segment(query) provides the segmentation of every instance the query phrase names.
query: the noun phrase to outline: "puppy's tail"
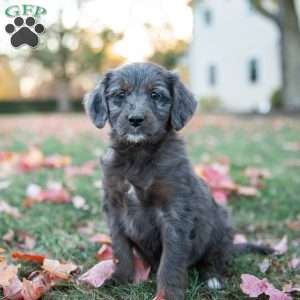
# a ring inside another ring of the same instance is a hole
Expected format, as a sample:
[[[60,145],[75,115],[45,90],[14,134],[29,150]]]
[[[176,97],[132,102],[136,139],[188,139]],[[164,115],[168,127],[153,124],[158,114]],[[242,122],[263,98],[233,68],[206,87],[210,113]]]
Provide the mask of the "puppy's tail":
[[[270,255],[274,253],[275,251],[274,249],[268,246],[264,245],[259,245],[251,243],[238,243],[233,245],[233,254],[236,255],[247,253],[256,253],[264,255]]]

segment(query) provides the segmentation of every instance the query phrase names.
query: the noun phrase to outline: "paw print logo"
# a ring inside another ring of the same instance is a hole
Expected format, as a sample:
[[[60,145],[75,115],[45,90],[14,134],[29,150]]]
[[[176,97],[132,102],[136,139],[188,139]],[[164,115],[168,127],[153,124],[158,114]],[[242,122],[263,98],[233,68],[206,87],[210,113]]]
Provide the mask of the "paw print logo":
[[[31,47],[34,47],[38,45],[39,40],[38,36],[46,30],[42,24],[36,24],[35,18],[31,17],[27,17],[24,25],[24,19],[21,17],[16,17],[14,20],[14,24],[7,24],[5,28],[5,31],[10,34],[12,34],[11,39],[11,43],[13,47],[18,47],[24,44],[26,44]]]

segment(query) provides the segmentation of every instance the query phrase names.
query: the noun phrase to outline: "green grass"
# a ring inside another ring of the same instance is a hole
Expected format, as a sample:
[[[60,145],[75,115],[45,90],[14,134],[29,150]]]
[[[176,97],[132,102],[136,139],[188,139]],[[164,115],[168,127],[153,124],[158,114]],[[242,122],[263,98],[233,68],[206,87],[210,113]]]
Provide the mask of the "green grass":
[[[244,167],[255,166],[267,168],[272,172],[272,178],[266,181],[266,186],[262,189],[259,198],[232,197],[229,205],[237,231],[245,234],[251,239],[279,239],[287,233],[289,240],[289,251],[285,256],[272,258],[274,263],[267,274],[261,274],[258,265],[263,258],[256,255],[246,255],[235,259],[231,270],[232,276],[228,279],[225,290],[219,291],[210,291],[200,281],[196,271],[191,271],[189,285],[186,295],[188,300],[201,299],[247,299],[239,289],[241,273],[249,273],[268,278],[274,285],[280,288],[290,280],[295,282],[300,280],[299,272],[288,270],[287,263],[294,255],[300,256],[300,247],[293,240],[299,239],[299,232],[289,230],[286,225],[286,221],[295,219],[300,213],[300,168],[288,166],[287,160],[300,160],[300,152],[286,150],[285,145],[289,142],[300,142],[300,122],[295,120],[276,127],[271,119],[255,125],[253,120],[249,119],[235,125],[234,123],[224,127],[213,125],[186,132],[185,138],[187,142],[189,155],[193,163],[199,163],[205,159],[213,160],[225,155],[230,159],[232,175],[237,182],[248,182],[243,175]],[[78,263],[85,270],[96,263],[95,254],[99,247],[89,242],[87,237],[78,233],[78,227],[91,223],[95,225],[95,232],[102,232],[106,230],[101,209],[99,190],[93,185],[100,178],[100,169],[91,177],[77,177],[66,183],[73,188],[73,193],[83,196],[88,202],[89,210],[85,211],[77,209],[68,204],[53,205],[49,204],[38,204],[29,209],[22,206],[27,184],[34,183],[45,185],[48,180],[64,181],[64,174],[62,170],[42,170],[26,174],[19,174],[12,177],[12,183],[9,188],[0,191],[0,198],[19,208],[22,214],[22,218],[16,219],[0,213],[0,246],[10,251],[18,249],[17,240],[9,244],[2,242],[1,237],[10,229],[17,231],[24,231],[35,237],[36,245],[33,251],[47,254],[52,258]],[[107,288],[93,289],[67,282],[54,288],[43,299],[55,300],[72,299],[138,299],[152,299],[155,292],[155,280],[153,277],[149,282],[137,286],[130,285]],[[73,164],[80,164],[87,160],[95,158],[95,149],[100,152],[105,150],[106,145],[94,136],[85,134],[68,143],[62,143],[54,136],[47,137],[41,144],[42,149],[46,154],[59,153],[72,156]],[[6,139],[5,149],[0,143],[1,150],[22,151],[26,149],[30,134],[20,140],[20,133],[12,134],[8,137],[0,134],[0,138]],[[21,274],[25,276],[36,267],[30,264],[24,264],[21,269]],[[6,143],[9,137],[11,143]]]

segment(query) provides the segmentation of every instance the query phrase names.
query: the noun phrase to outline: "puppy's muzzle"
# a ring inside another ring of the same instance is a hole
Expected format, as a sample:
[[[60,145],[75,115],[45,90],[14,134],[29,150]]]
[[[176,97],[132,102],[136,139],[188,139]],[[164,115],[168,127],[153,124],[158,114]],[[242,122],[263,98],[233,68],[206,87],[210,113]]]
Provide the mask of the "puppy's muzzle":
[[[128,120],[131,126],[136,128],[137,127],[141,126],[145,119],[145,117],[141,115],[133,114],[135,115],[130,115],[128,116]]]

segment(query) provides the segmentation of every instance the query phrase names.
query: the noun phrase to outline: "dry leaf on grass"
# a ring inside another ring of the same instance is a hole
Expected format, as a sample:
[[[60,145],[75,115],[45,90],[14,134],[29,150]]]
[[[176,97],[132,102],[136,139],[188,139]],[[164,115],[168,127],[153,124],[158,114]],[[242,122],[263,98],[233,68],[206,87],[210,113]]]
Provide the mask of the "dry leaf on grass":
[[[6,202],[4,200],[0,200],[0,213],[2,212],[7,214],[14,218],[20,218],[21,216],[21,214],[17,208],[10,205]]]
[[[78,278],[78,282],[84,282],[91,285],[95,287],[99,287],[103,285],[106,280],[110,279],[114,271],[116,262],[115,258],[113,256],[112,246],[108,244],[104,244],[100,249],[97,254],[97,259],[101,261]],[[135,250],[133,253],[134,255],[134,283],[138,284],[139,283],[145,281],[149,278],[150,272],[150,268],[138,255]]]
[[[111,237],[110,236],[106,234],[100,234],[102,233],[98,234],[97,234],[91,237],[89,240],[91,242],[103,244],[106,244],[111,245],[112,243]]]
[[[60,279],[66,280],[70,278],[72,273],[76,272],[78,270],[78,266],[72,263],[61,263],[57,260],[54,260],[45,258],[43,261],[43,263],[42,268],[53,276]]]
[[[27,261],[34,262],[40,264],[42,264],[44,261],[46,257],[43,255],[42,255],[35,253],[27,253],[16,251],[15,251],[11,253],[11,257],[15,260]]]
[[[8,265],[7,261],[3,261],[1,262],[0,263],[0,287],[5,287],[9,286],[11,280],[15,278],[17,275],[18,270],[19,266],[9,265]]]
[[[78,166],[70,166],[65,169],[65,175],[70,177],[77,176],[92,176],[95,170],[96,163],[94,162],[96,161],[88,161],[83,164],[84,165]]]
[[[274,287],[266,278],[262,279],[260,279],[253,275],[247,274],[242,274],[241,276],[242,282],[240,286],[241,290],[247,295],[251,298],[255,298],[263,294],[268,295],[270,300],[292,300],[292,297],[291,297],[282,291],[279,290]]]
[[[113,252],[111,246],[110,246],[106,244],[104,244],[98,251],[96,255],[97,260],[100,261],[111,259],[113,259]]]
[[[279,242],[272,247],[275,251],[274,255],[282,255],[286,253],[288,249],[288,241],[287,236],[284,236]]]
[[[78,281],[86,283],[92,286],[97,288],[102,286],[106,280],[110,279],[115,269],[115,263],[112,259],[108,259],[100,262],[94,266],[78,278]]]
[[[44,159],[44,156],[40,149],[38,149],[38,148],[34,146],[30,148],[28,152],[22,155],[21,155],[20,159],[18,163],[18,168],[23,172],[29,172],[37,169],[41,167],[43,163]]]
[[[288,263],[288,267],[292,269],[296,269],[300,268],[300,258],[296,257],[292,258]]]
[[[64,188],[62,184],[58,182],[49,182],[47,186],[44,190],[39,186],[35,184],[31,184],[27,187],[26,192],[26,197],[24,201],[24,206],[26,207],[30,207],[36,203],[46,202],[49,203],[56,203],[54,204],[63,203],[68,203],[72,201],[72,198],[70,193],[66,190]]]

